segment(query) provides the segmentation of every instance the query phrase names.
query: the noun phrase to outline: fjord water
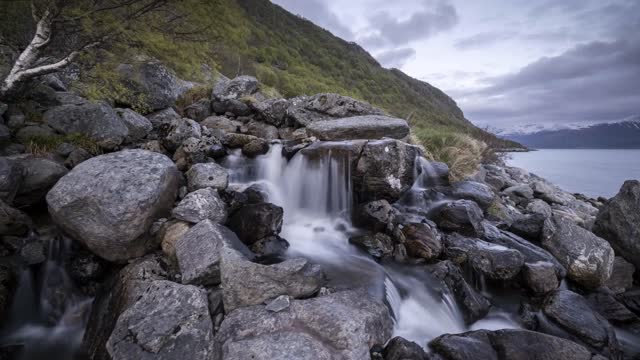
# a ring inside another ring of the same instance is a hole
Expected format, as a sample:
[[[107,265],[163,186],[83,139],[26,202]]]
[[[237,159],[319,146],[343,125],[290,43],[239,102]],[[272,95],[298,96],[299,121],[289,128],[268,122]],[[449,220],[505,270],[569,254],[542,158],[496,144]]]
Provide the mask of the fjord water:
[[[307,157],[301,150],[289,162],[283,157],[281,144],[273,144],[268,154],[247,160],[238,151],[228,156],[225,165],[230,171],[231,183],[240,190],[257,183],[267,194],[269,201],[284,208],[284,218],[281,236],[291,244],[287,256],[302,256],[322,265],[329,278],[331,288],[344,288],[366,287],[372,295],[384,300],[388,305],[395,321],[394,335],[404,337],[425,347],[429,340],[446,333],[459,333],[472,329],[494,329],[519,327],[508,314],[497,307],[485,318],[469,326],[465,325],[462,315],[450,293],[427,275],[426,269],[394,264],[382,265],[349,243],[349,237],[362,232],[350,223],[354,197],[350,168],[351,158],[343,151],[335,151],[345,144],[327,142],[320,145],[326,147],[319,156]],[[416,176],[416,183],[411,191],[421,192],[425,181],[423,176]],[[429,168],[416,169],[417,174],[429,174]],[[428,166],[429,162],[420,160],[415,163],[420,167]]]
[[[580,193],[593,197],[602,196],[608,198],[615,196],[625,180],[640,179],[640,150],[580,149],[543,149],[535,151],[509,154],[508,165],[523,168],[544,178],[559,186],[564,190],[575,193]]]

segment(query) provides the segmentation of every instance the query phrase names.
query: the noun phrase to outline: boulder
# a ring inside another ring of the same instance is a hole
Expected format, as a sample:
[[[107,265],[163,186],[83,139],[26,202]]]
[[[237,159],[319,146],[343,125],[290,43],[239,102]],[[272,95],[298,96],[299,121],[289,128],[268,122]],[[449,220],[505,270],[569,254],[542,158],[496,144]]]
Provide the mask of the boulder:
[[[231,133],[227,133],[221,140],[222,144],[230,148],[241,148],[253,141],[259,139],[256,137],[251,135],[243,134]]]
[[[247,134],[255,136],[259,138],[265,139],[270,141],[279,139],[279,133],[278,128],[272,125],[259,122],[255,121],[250,121],[246,126],[246,132]]]
[[[386,345],[383,351],[384,360],[430,360],[429,356],[420,345],[400,337],[393,337]]]
[[[532,189],[535,197],[541,199],[550,204],[558,204],[565,205],[571,197],[564,195],[562,191],[556,187],[542,180],[541,180],[531,182],[530,186]]]
[[[165,126],[169,126],[173,120],[182,118],[172,107],[170,107],[165,109],[157,111],[146,116],[147,119],[151,122],[154,129],[160,129]]]
[[[129,142],[133,142],[141,140],[147,137],[152,130],[153,130],[153,126],[150,120],[130,109],[115,109],[116,112],[120,117],[124,123],[128,130],[128,135],[126,139]]]
[[[21,236],[27,233],[32,225],[31,219],[22,211],[12,207],[0,199],[0,236],[11,235]]]
[[[10,142],[11,140],[11,130],[6,126],[2,123],[0,123],[0,145],[4,145]]]
[[[222,251],[222,260],[220,269],[221,279],[221,285],[223,289],[223,299],[225,311],[229,313],[238,308],[262,304],[281,295],[287,295],[293,298],[307,298],[319,291],[326,282],[324,274],[320,266],[313,264],[303,258],[288,259],[283,262],[271,265],[263,265],[249,261],[245,256],[235,249],[224,247]]]
[[[409,133],[409,126],[405,120],[378,115],[365,115],[352,117],[311,122],[307,127],[309,135],[314,136],[323,141],[335,141],[361,139],[380,139],[384,137],[399,139],[405,138]]]
[[[367,141],[362,151],[352,175],[355,190],[361,201],[367,201],[383,199],[394,201],[398,200],[402,194],[412,186],[414,181],[414,165],[416,157],[422,154],[418,147],[396,140],[387,140]]]
[[[204,220],[191,228],[182,235],[174,244],[175,254],[180,271],[182,275],[182,282],[185,284],[192,284],[215,285],[219,284],[221,280],[220,273],[222,254],[222,250],[225,246],[230,248],[237,249],[243,253],[247,258],[252,258],[251,251],[243,244],[238,240],[237,236],[224,226],[214,223],[209,220]]]
[[[520,199],[524,199],[529,200],[533,199],[534,192],[528,184],[521,184],[519,185],[515,185],[508,188],[502,191],[502,193],[508,196],[516,201]]]
[[[23,180],[23,167],[21,166],[19,161],[4,157],[0,157],[0,199],[8,204],[12,203]]]
[[[634,266],[623,258],[617,255],[614,260],[612,272],[610,277],[605,284],[613,293],[618,294],[625,292],[627,289],[631,289],[633,285],[633,278],[635,270],[636,270]]]
[[[211,115],[211,101],[208,99],[201,99],[196,102],[184,108],[183,112],[186,117],[194,120],[199,122],[205,119]]]
[[[247,76],[238,76],[238,77],[220,84],[222,86],[215,87],[212,94],[212,99],[220,101],[238,99],[253,95],[259,91],[260,85],[258,81],[255,77]]]
[[[449,180],[450,170],[447,164],[440,162],[426,160],[423,156],[416,160],[420,162],[415,166],[418,171],[418,177],[415,184],[423,188],[428,188],[436,186],[449,186]]]
[[[423,222],[404,222],[398,226],[398,231],[394,233],[395,238],[401,242],[406,249],[409,256],[416,258],[421,258],[427,260],[434,260],[439,257],[443,250],[443,246],[441,236],[434,225]]]
[[[221,152],[226,155],[226,152],[219,142],[219,140],[212,136],[203,136],[200,138],[190,137],[183,141],[173,155],[173,159],[176,163],[176,165],[182,172],[194,164],[207,162],[211,161],[211,157],[221,157],[220,151]]]
[[[535,359],[544,360],[553,360],[557,359],[570,360],[605,360],[603,356],[595,355],[588,349],[574,342],[557,337],[532,331],[507,329],[494,331],[480,330],[461,334],[449,335],[443,335],[430,342],[429,346],[439,355],[448,360],[496,360],[500,359],[519,360]]]
[[[640,181],[636,180],[631,180],[625,182],[617,195],[608,202],[601,210],[597,217],[594,227],[594,232],[598,235],[609,241],[611,245],[619,255],[623,257],[637,268],[640,268],[640,222]]]
[[[542,240],[542,246],[556,257],[561,264],[566,268],[568,277],[577,283],[588,288],[596,288],[605,284],[613,270],[614,252],[610,245],[603,239],[584,229],[564,217],[555,216],[545,222]]]
[[[432,275],[443,283],[455,299],[462,312],[464,319],[467,324],[471,324],[487,315],[489,311],[491,304],[486,298],[471,287],[465,280],[459,267],[450,261],[440,261],[432,270]]]
[[[250,204],[243,207],[236,212],[228,221],[228,226],[236,233],[243,243],[250,245],[261,239],[271,235],[278,235],[281,231],[283,220],[283,208],[269,203],[261,203],[257,204]]]
[[[458,200],[448,202],[441,206],[435,209],[432,216],[439,228],[450,231],[457,232],[463,235],[474,237],[482,237],[484,233],[482,225],[483,215],[482,211],[476,203],[470,200]]]
[[[383,232],[393,229],[396,218],[399,214],[399,211],[392,206],[387,200],[376,200],[361,205],[356,215],[356,221],[358,225],[369,230]]]
[[[200,124],[201,126],[212,130],[221,133],[235,133],[239,132],[243,126],[241,122],[234,120],[228,118],[223,116],[210,116],[203,120]]]
[[[41,201],[47,193],[68,171],[64,166],[52,160],[45,158],[30,156],[25,158],[18,160],[23,169],[23,180],[20,186],[14,201],[14,205],[20,207],[32,205]]]
[[[61,228],[96,254],[110,261],[119,261],[138,257],[146,253],[149,247],[154,245],[145,234],[155,219],[167,214],[173,205],[181,181],[181,177],[173,162],[165,156],[145,150],[126,150],[96,157],[81,163],[59,181],[47,195],[47,201],[52,218]]]
[[[227,188],[229,181],[229,175],[227,169],[215,163],[202,163],[198,164],[194,164],[186,173],[189,191],[194,191],[206,188],[212,188],[218,190],[223,190]]]
[[[540,199],[534,199],[528,203],[526,209],[529,213],[534,214],[542,215],[545,219],[552,216],[552,209],[550,205],[544,201]]]
[[[146,105],[152,110],[159,110],[168,108],[173,106],[178,98],[194,86],[194,84],[189,82],[184,81],[178,78],[173,71],[164,66],[161,62],[153,59],[144,59],[133,64],[120,64],[117,68],[118,72],[128,88],[135,94],[140,94]]]
[[[253,157],[266,154],[269,151],[270,145],[269,141],[264,139],[257,138],[245,144],[242,148],[242,152],[245,156],[249,157]]]
[[[284,239],[278,236],[268,236],[261,239],[251,245],[251,249],[254,253],[258,255],[257,261],[262,262],[269,262],[278,261],[284,259],[286,251],[289,247],[289,243]]]
[[[163,139],[163,144],[166,149],[170,151],[175,151],[181,146],[183,142],[189,138],[200,138],[202,135],[200,125],[193,120],[184,118],[180,119],[175,119],[171,121],[167,136]]]
[[[116,323],[113,331],[106,344],[106,350],[113,360],[138,359],[178,359],[182,358],[199,359],[209,359],[214,357],[213,336],[213,327],[209,313],[207,296],[206,291],[194,286],[176,284],[169,281],[157,280],[150,283],[137,301],[120,315]]]
[[[479,182],[471,181],[461,181],[453,184],[451,193],[454,198],[461,199],[471,200],[475,202],[483,209],[487,209],[493,202],[495,198],[495,194],[488,185]]]
[[[543,228],[544,224],[547,219],[544,215],[538,214],[528,214],[530,215],[520,216],[515,219],[514,220],[509,227],[509,231],[513,232],[513,233],[533,242],[539,243]]]
[[[290,105],[290,101],[283,99],[270,99],[262,102],[254,103],[251,104],[251,108],[258,114],[259,119],[266,123],[274,126],[279,127],[283,126],[285,123],[287,111]]]
[[[95,103],[87,103],[80,105],[64,105],[55,107],[45,112],[43,116],[43,122],[59,132],[65,134],[70,134],[79,133],[93,140],[100,146],[106,149],[116,149],[129,135],[129,131],[126,124],[118,115],[111,106],[104,102],[99,102]]]
[[[68,155],[64,163],[65,167],[71,169],[75,167],[79,164],[91,158],[93,156],[89,152],[81,148],[76,148]]]
[[[392,239],[387,235],[383,233],[376,233],[374,234],[367,234],[351,237],[348,242],[361,248],[375,258],[380,259],[390,257],[393,255],[394,243]]]
[[[381,301],[377,301],[365,292],[356,290],[339,292],[328,295],[305,300],[292,300],[288,309],[276,313],[268,311],[263,305],[237,309],[227,315],[216,337],[216,342],[221,350],[221,358],[231,360],[253,359],[258,360],[276,359],[319,360],[341,359],[348,360],[369,359],[369,349],[375,345],[384,343],[391,337],[392,327],[392,320],[386,307]]]
[[[157,236],[159,239],[161,244],[161,248],[164,254],[170,259],[175,259],[175,244],[193,225],[189,223],[184,221],[175,220],[169,221],[163,224]]]
[[[45,140],[50,139],[55,137],[56,135],[53,129],[46,125],[30,125],[21,128],[16,132],[15,137],[21,144],[25,145],[29,145],[34,140]],[[9,136],[9,133],[6,134]]]
[[[513,278],[518,275],[524,263],[524,258],[522,254],[516,250],[493,244],[477,239],[468,238],[455,234],[446,236],[445,241],[446,252],[447,256],[455,262],[465,262],[471,266],[474,270],[490,279],[497,280],[508,280]]]
[[[553,264],[549,262],[536,262],[534,263],[528,263],[524,264],[523,275],[524,282],[528,289],[532,291],[535,294],[546,294],[557,289],[559,285],[559,283],[555,268]]]
[[[192,223],[198,223],[204,220],[210,220],[216,223],[224,223],[227,218],[226,204],[219,196],[217,190],[210,188],[204,188],[187,194],[173,210],[171,213],[176,219]]]
[[[640,322],[640,317],[634,313],[619,301],[612,294],[602,291],[604,292],[599,292],[591,293],[585,297],[591,308],[612,324],[621,326],[630,325],[630,329],[635,329],[637,334],[637,329]]]
[[[287,110],[287,119],[290,125],[297,127],[307,126],[317,121],[358,116],[363,115],[385,115],[383,111],[375,108],[369,104],[354,99],[349,97],[328,93],[324,93],[308,97],[299,97],[290,100],[290,105]]]

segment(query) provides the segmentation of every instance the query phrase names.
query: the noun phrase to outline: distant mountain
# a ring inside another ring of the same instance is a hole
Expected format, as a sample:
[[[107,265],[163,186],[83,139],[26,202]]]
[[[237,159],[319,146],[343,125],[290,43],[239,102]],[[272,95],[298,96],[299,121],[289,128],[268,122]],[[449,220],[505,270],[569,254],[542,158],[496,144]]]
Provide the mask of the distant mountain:
[[[542,128],[536,131],[535,127],[521,127],[511,132],[497,132],[500,137],[518,142],[530,148],[591,148],[614,149],[640,149],[640,115],[631,117],[619,122],[605,123],[592,125],[581,127],[557,128]]]

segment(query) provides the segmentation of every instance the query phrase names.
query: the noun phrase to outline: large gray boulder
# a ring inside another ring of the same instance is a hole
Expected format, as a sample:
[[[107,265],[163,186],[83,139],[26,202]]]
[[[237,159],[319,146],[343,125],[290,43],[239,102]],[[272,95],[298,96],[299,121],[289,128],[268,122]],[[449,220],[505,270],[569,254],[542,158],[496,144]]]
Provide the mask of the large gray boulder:
[[[132,142],[138,141],[146,138],[153,129],[152,122],[145,117],[134,111],[130,109],[116,109],[117,114],[118,114],[126,126],[128,130],[128,135],[126,139],[127,141]]]
[[[291,103],[289,100],[283,99],[271,99],[261,102],[251,104],[251,108],[258,114],[259,119],[266,123],[274,126],[279,127],[283,126],[286,120],[287,109],[288,109]]]
[[[42,201],[49,190],[55,185],[57,181],[65,175],[68,171],[64,166],[50,159],[32,156],[18,160],[23,170],[23,179],[13,203],[19,207],[32,205]]]
[[[247,258],[253,258],[249,249],[239,241],[235,234],[225,227],[208,220],[204,220],[185,232],[174,244],[175,254],[180,271],[182,275],[182,282],[186,284],[213,285],[219,284],[221,280],[220,275],[220,271],[222,255],[222,250],[226,247],[236,249],[242,253]]]
[[[482,225],[483,217],[482,209],[473,201],[469,200],[456,200],[444,204],[434,210],[432,216],[438,227],[446,230],[458,232],[463,235],[474,237],[482,237],[484,234],[484,229]]]
[[[587,288],[596,288],[605,284],[612,272],[615,255],[610,245],[603,239],[580,227],[567,218],[559,216],[555,216],[545,222],[542,239],[542,246],[557,258],[560,263],[567,269],[567,276],[574,281]]]
[[[636,180],[631,180],[625,182],[617,195],[613,198],[603,207],[598,215],[593,229],[596,234],[608,240],[617,253],[633,264],[636,268],[640,268],[640,181]]]
[[[98,255],[108,260],[115,261],[125,260],[141,256],[151,247],[156,245],[145,234],[154,220],[167,214],[173,205],[181,181],[181,177],[173,162],[164,155],[144,150],[126,150],[93,158],[78,165],[71,172],[61,179],[47,195],[47,201],[52,218],[59,226],[76,240],[81,242]]]
[[[167,136],[163,140],[163,145],[170,151],[174,151],[180,147],[184,141],[190,138],[201,138],[202,136],[201,128],[199,124],[193,120],[185,118],[171,120]]]
[[[224,82],[220,82],[220,86],[214,87],[212,94],[212,99],[219,101],[239,99],[243,97],[250,96],[258,92],[260,88],[260,85],[258,81],[255,77],[243,75],[245,76],[239,76],[233,79]]]
[[[216,336],[216,342],[221,352],[221,358],[227,360],[242,360],[246,359],[265,360],[277,359],[290,360],[327,360],[334,359],[355,360],[368,359],[370,347],[385,343],[391,336],[393,324],[388,309],[382,302],[374,299],[364,291],[351,290],[305,300],[292,300],[288,309],[276,313],[268,311],[264,305],[237,309],[227,315]]]
[[[361,201],[366,201],[384,199],[391,201],[397,201],[402,194],[412,186],[414,181],[414,164],[417,156],[422,154],[418,147],[396,140],[386,139],[384,140],[370,141],[366,143],[359,158],[352,176],[355,189],[359,196]]]
[[[324,141],[334,141],[360,139],[380,139],[384,137],[399,139],[405,138],[409,133],[409,126],[405,120],[378,115],[367,115],[361,116],[312,122],[307,127],[308,134]]]
[[[183,285],[163,280],[157,280],[150,283],[137,302],[123,312],[118,319],[114,329],[106,344],[106,350],[113,360],[140,359],[163,359],[167,360],[190,359],[211,359],[214,355],[212,322],[209,313],[207,295],[206,291],[195,286]]]
[[[260,203],[256,204],[249,204],[236,211],[229,220],[228,225],[238,236],[245,244],[250,245],[270,235],[278,235],[281,230],[283,222],[283,208],[269,203]]]
[[[287,109],[287,119],[290,125],[297,127],[306,126],[316,121],[350,117],[364,115],[385,115],[383,111],[374,107],[367,103],[359,101],[349,97],[331,93],[323,93],[308,97],[305,96],[296,98],[290,100],[291,104]]]
[[[198,223],[204,220],[210,220],[217,223],[224,223],[227,217],[226,203],[219,197],[217,190],[210,188],[205,188],[189,193],[172,211],[172,215],[177,219],[192,223]]]
[[[320,265],[311,264],[308,260],[301,258],[289,259],[283,262],[271,265],[263,265],[249,261],[241,252],[232,248],[226,247],[222,249],[221,279],[224,307],[227,312],[243,307],[262,304],[269,300],[286,294],[292,298],[307,298],[318,292],[325,283],[325,277]]]
[[[4,157],[0,157],[0,200],[1,200],[11,205],[18,191],[20,185],[23,179],[23,168],[18,161]]]
[[[215,163],[200,163],[198,164],[194,164],[186,173],[189,191],[194,191],[209,187],[218,190],[223,190],[227,188],[229,181],[229,175],[227,169]]]
[[[524,262],[524,257],[519,251],[502,246],[493,244],[477,239],[468,238],[455,234],[446,236],[445,240],[446,252],[449,258],[457,262],[465,262],[471,266],[476,271],[490,279],[497,280],[508,280],[513,278],[519,274]]]
[[[481,208],[486,209],[492,204],[496,196],[492,189],[487,185],[479,182],[471,181],[462,181],[452,184],[452,196],[458,199],[474,200]]]
[[[88,137],[105,149],[113,149],[118,147],[129,135],[129,131],[125,123],[118,115],[111,106],[104,102],[99,102],[95,103],[87,103],[79,105],[65,105],[54,107],[43,114],[43,121],[48,125],[57,131],[64,134],[72,134],[77,133]]]

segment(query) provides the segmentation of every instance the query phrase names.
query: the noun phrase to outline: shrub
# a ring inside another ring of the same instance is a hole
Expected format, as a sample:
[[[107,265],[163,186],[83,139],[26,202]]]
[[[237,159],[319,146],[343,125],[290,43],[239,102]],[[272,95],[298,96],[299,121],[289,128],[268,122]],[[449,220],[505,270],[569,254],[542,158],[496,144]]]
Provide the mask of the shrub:
[[[74,133],[74,134],[42,136],[35,136],[30,138],[26,147],[28,152],[34,154],[44,154],[52,152],[62,143],[67,143],[83,149],[93,155],[98,155],[102,153],[100,146],[93,140],[82,134]]]
[[[207,99],[211,96],[212,90],[212,86],[208,85],[200,85],[194,87],[190,89],[177,99],[175,105],[179,113],[180,113],[188,106],[202,99]]]

